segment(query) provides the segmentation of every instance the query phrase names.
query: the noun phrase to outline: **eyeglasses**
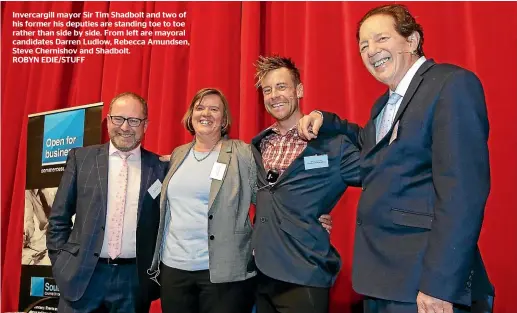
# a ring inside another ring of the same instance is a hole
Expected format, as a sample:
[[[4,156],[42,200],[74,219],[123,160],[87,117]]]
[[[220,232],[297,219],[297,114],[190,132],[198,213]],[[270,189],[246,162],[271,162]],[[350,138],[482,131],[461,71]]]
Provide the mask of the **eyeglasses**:
[[[117,126],[122,126],[126,120],[130,127],[136,127],[140,126],[142,122],[146,120],[146,118],[143,119],[131,117],[127,118],[125,118],[121,116],[116,116],[108,115],[112,123]]]

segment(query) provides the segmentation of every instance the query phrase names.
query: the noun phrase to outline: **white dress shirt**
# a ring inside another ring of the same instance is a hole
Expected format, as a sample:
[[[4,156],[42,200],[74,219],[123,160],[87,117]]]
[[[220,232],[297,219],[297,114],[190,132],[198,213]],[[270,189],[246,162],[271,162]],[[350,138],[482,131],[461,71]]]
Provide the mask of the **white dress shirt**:
[[[406,73],[394,91],[390,90],[389,93],[390,97],[394,92],[400,95],[401,97],[395,105],[395,112],[398,112],[398,110],[406,92],[413,78],[418,70],[421,66],[427,59],[423,56],[416,61]],[[384,112],[386,108],[386,104],[375,119],[375,125],[377,131],[380,126]]]

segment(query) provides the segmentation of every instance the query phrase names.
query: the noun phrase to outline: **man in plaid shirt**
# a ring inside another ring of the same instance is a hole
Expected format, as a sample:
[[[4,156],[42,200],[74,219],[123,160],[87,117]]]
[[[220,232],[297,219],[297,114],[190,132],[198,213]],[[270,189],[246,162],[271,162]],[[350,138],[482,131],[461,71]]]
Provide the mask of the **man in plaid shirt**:
[[[299,108],[299,99],[303,97],[303,89],[299,71],[290,58],[275,57],[260,57],[257,63],[257,87],[262,90],[266,110],[275,118],[276,122],[253,139],[251,145],[257,165],[257,212],[252,241],[258,274],[257,313],[285,312],[303,313],[308,312],[328,312],[329,291],[340,269],[341,263],[339,255],[332,245],[328,234],[318,221],[320,215],[329,213],[349,185],[359,186],[359,152],[346,135],[322,136],[308,143],[299,137],[296,125],[303,116]]]

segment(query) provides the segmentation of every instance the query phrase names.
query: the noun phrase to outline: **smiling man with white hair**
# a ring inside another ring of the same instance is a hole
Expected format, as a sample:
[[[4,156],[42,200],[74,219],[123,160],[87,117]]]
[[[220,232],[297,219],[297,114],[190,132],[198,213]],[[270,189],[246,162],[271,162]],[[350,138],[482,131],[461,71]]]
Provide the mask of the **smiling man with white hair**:
[[[357,32],[358,46],[365,68],[378,80],[389,88],[373,105],[370,118],[364,128],[341,120],[334,114],[314,112],[300,120],[298,132],[308,139],[326,134],[347,133],[361,150],[360,166],[363,191],[358,206],[353,268],[353,289],[366,296],[365,313],[416,313],[489,312],[493,290],[484,267],[477,243],[481,228],[485,205],[490,189],[490,174],[488,148],[489,126],[483,88],[477,76],[468,70],[449,64],[438,64],[424,56],[423,48],[424,36],[422,28],[403,5],[391,4],[372,9],[360,20]]]

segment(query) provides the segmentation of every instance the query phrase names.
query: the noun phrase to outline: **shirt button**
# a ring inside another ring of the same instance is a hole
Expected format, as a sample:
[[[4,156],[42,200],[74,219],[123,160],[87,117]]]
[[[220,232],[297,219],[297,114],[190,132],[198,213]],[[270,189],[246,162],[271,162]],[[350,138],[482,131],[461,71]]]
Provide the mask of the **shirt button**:
[[[209,236],[210,240],[214,240],[215,238],[215,236],[214,235],[210,235],[210,238]]]
[[[361,225],[362,224],[362,220],[359,218],[358,217],[356,223],[357,221],[357,225]]]
[[[263,223],[267,222],[267,218],[263,217],[262,218],[261,216],[260,221]]]
[[[209,215],[208,219],[209,218],[211,221],[213,219],[213,215]]]
[[[366,188],[363,184],[362,189],[362,191],[366,190]]]

